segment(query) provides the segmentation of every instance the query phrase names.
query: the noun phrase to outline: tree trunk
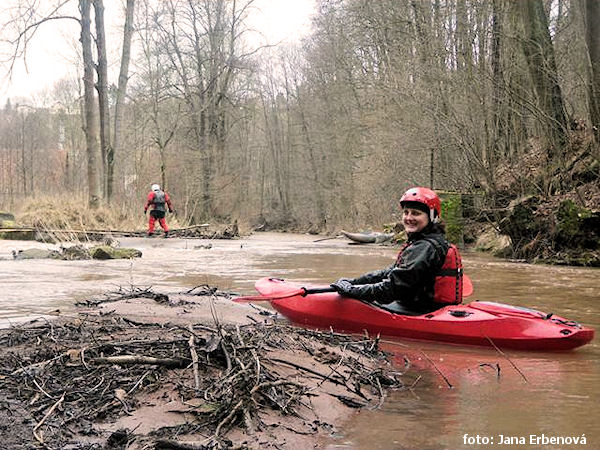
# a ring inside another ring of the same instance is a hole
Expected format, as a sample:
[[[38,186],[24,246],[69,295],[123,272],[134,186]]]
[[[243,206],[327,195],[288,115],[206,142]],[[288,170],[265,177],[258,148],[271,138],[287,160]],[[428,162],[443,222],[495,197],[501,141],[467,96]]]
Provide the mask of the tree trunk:
[[[79,0],[79,6],[81,14],[81,33],[82,53],[84,69],[83,81],[84,83],[84,110],[87,153],[88,183],[88,199],[90,208],[96,208],[99,206],[101,197],[100,160],[100,151],[98,139],[98,127],[96,115],[94,92],[94,65],[92,53],[92,45],[90,27],[90,0]]]
[[[469,17],[469,12],[467,4],[463,1],[460,0],[456,2],[456,26],[455,39],[456,67],[458,71],[463,70],[469,73],[473,70],[473,54],[470,34]]]
[[[500,10],[500,0],[493,0],[492,23],[491,50],[491,56],[493,104],[493,131],[492,144],[488,149],[485,162],[491,173],[495,170],[497,160],[499,156],[508,154],[507,146],[509,141],[503,136],[507,128],[504,115],[508,112],[504,107],[504,78],[501,61],[502,55],[501,37],[503,32],[503,17]]]
[[[551,140],[549,155],[551,160],[563,153],[563,148],[566,143],[568,126],[562,94],[558,80],[558,76],[554,50],[549,30],[548,21],[542,0],[528,0],[516,2],[523,19],[524,31],[524,37],[522,44],[529,70],[538,98],[539,105],[542,115],[541,120],[547,130]]]
[[[600,2],[597,0],[585,0],[585,11],[586,41],[589,58],[589,69],[590,67],[588,94],[591,124],[592,124],[596,141],[600,143]]]
[[[285,179],[287,176],[287,168],[283,161],[283,150],[280,139],[281,131],[277,114],[277,104],[275,98],[271,98],[271,105],[265,98],[266,94],[261,93],[261,97],[265,127],[266,144],[269,149],[273,168],[273,182],[278,206],[283,217],[289,217],[288,202],[288,193],[285,188]]]
[[[21,161],[21,172],[22,178],[23,196],[27,196],[27,178],[26,163],[25,138],[26,132],[25,121],[25,113],[21,111],[20,116],[20,125],[21,123],[19,138]]]
[[[95,16],[96,32],[96,42],[98,61],[97,70],[98,78],[97,85],[100,125],[100,136],[101,158],[102,163],[101,167],[102,185],[102,191],[105,199],[107,199],[108,188],[107,185],[107,157],[111,143],[110,136],[110,114],[108,96],[108,83],[107,64],[106,43],[104,17],[104,9],[103,0],[93,0],[93,4]]]
[[[110,204],[113,196],[114,186],[114,156],[121,151],[123,112],[123,105],[126,94],[131,50],[131,44],[133,32],[133,21],[135,5],[135,0],[127,0],[126,9],[126,17],[124,27],[122,55],[116,95],[113,144],[108,148],[107,157],[106,175],[107,181],[107,200]]]

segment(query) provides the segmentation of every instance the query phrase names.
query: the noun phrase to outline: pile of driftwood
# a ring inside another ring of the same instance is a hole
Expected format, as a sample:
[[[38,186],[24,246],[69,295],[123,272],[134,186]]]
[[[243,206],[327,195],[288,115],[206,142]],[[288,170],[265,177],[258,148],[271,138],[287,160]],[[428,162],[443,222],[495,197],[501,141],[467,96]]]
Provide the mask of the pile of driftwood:
[[[237,221],[232,224],[224,225],[216,227],[211,227],[207,224],[199,225],[176,229],[169,230],[169,237],[187,238],[206,239],[232,239],[240,236]]]
[[[342,335],[304,330],[266,322],[240,326],[204,325],[174,326],[138,323],[113,315],[87,314],[58,322],[40,321],[0,331],[0,433],[7,448],[75,448],[80,449],[125,448],[135,442],[138,448],[234,448],[228,434],[236,430],[247,437],[266,432],[278,426],[273,417],[289,417],[297,419],[292,427],[279,424],[280,428],[300,434],[316,434],[330,425],[308,417],[319,388],[349,407],[379,407],[388,388],[404,388],[399,374],[386,365],[386,356],[378,348],[378,339],[358,339]],[[135,429],[122,428],[103,433],[99,423],[116,423],[119,418],[132,415],[146,403],[149,395],[178,399],[185,407],[185,419],[174,426],[166,426],[146,434],[136,433]],[[155,301],[165,301],[165,296],[155,295]],[[136,294],[151,296],[151,292],[143,291]]]

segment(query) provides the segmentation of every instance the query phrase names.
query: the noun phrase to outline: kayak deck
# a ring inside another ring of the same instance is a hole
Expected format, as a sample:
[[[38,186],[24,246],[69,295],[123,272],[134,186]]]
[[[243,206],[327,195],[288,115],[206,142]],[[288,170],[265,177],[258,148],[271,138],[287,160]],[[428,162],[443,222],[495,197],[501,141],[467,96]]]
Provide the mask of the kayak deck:
[[[429,340],[459,344],[493,346],[524,350],[568,350],[584,345],[593,339],[595,331],[564,318],[534,310],[497,303],[476,301],[469,304],[447,306],[433,312],[418,316],[397,315],[355,299],[343,297],[336,293],[326,293],[288,296],[299,289],[302,285],[271,278],[262,278],[256,282],[256,288],[262,295],[274,297],[270,301],[273,307],[290,321],[301,326],[355,333],[367,332],[386,336]]]

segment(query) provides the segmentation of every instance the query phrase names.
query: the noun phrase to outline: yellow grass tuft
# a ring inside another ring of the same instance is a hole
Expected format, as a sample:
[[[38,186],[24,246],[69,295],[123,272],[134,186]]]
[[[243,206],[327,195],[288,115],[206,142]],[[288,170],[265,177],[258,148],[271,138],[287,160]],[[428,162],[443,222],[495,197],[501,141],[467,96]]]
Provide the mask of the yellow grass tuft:
[[[41,197],[25,200],[17,216],[18,223],[25,226],[32,226],[43,229],[52,230],[144,230],[148,221],[140,214],[135,217],[130,213],[117,206],[113,207],[101,206],[96,209],[91,209],[83,199],[63,196],[59,197]]]

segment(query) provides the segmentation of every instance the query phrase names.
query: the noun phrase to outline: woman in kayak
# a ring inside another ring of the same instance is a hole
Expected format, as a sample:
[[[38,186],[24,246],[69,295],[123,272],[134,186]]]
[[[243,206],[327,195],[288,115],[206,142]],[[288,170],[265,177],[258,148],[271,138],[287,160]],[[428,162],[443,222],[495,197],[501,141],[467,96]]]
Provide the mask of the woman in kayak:
[[[368,273],[353,279],[341,279],[330,285],[341,295],[366,301],[393,312],[401,314],[418,315],[430,312],[450,303],[462,303],[462,267],[460,263],[460,256],[456,248],[448,243],[445,238],[445,227],[441,220],[441,202],[435,191],[422,187],[414,187],[405,192],[400,201],[402,212],[402,222],[408,237],[407,243],[402,247],[395,263],[388,268]]]

